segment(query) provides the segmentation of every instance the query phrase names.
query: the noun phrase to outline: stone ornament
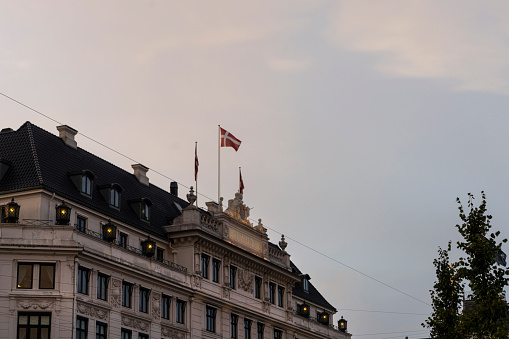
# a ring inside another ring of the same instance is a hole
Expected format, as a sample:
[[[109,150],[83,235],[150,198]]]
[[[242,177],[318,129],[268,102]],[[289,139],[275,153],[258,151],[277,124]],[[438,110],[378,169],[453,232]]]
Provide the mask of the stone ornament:
[[[134,328],[142,331],[146,331],[149,327],[149,323],[146,321],[141,320],[133,318],[128,316],[122,315],[122,325]]]
[[[288,244],[285,241],[284,233],[283,235],[282,233],[281,240],[279,243],[280,248],[281,248],[284,252]]]
[[[238,284],[241,289],[247,292],[253,293],[254,289],[254,275],[245,270],[243,270],[239,272],[238,277]]]
[[[228,200],[228,207],[224,212],[234,219],[248,226],[252,226],[249,220],[250,208],[244,204],[242,199],[243,197],[241,193],[237,192],[234,199]]]
[[[113,278],[110,280],[112,281],[111,288],[111,295],[110,299],[113,306],[114,307],[120,307],[121,301],[121,280]]]
[[[152,295],[152,317],[157,320],[160,316],[161,304],[160,300],[161,298],[161,294],[156,292],[153,292]]]
[[[49,308],[53,308],[54,301],[41,300],[37,299],[24,299],[20,300],[17,300],[17,304],[18,308],[27,309],[31,309],[35,310],[39,309],[44,310]]]
[[[78,303],[77,306],[78,312],[82,314],[87,315],[91,317],[96,318],[103,320],[107,319],[108,312],[99,308],[93,307],[93,306],[81,303]]]
[[[161,332],[164,337],[167,337],[171,339],[185,339],[185,333],[172,329],[162,326],[161,327]]]

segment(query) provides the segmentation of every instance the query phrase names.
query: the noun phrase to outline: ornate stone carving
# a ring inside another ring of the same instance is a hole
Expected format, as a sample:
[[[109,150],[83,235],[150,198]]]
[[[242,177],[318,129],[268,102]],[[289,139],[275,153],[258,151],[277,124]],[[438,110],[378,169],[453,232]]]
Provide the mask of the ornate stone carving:
[[[122,324],[126,326],[134,328],[139,330],[146,331],[149,327],[149,322],[141,320],[131,317],[124,315],[122,315]]]
[[[229,237],[229,227],[226,225],[224,225],[223,228],[223,233],[224,237]]]
[[[157,292],[152,292],[152,317],[155,319],[159,319],[160,315],[161,305],[161,294]]]
[[[121,280],[113,278],[111,278],[111,295],[110,299],[113,306],[114,307],[120,307],[121,301],[121,284],[122,284]]]
[[[262,311],[266,313],[270,314],[270,303],[268,301],[264,301],[262,305]]]
[[[194,275],[192,276],[193,282],[193,286],[197,288],[199,288],[201,289],[202,278],[201,275]]]
[[[161,327],[161,331],[162,335],[171,339],[184,339],[185,337],[185,333],[180,331],[179,331],[169,328],[162,326]]]
[[[77,303],[77,309],[79,313],[104,320],[107,319],[108,312],[99,308],[89,305],[82,303]]]
[[[241,270],[238,275],[238,281],[239,287],[243,290],[247,292],[253,293],[254,288],[253,285],[254,279],[254,275],[245,270]]]
[[[49,308],[53,308],[54,301],[52,300],[27,299],[20,299],[22,300],[17,300],[17,304],[18,308],[28,309],[32,309],[36,310],[39,309],[44,310]]]
[[[237,192],[234,199],[230,199],[228,202],[228,207],[224,212],[234,219],[246,225],[253,226],[249,221],[250,208],[245,205],[242,200],[243,196],[241,193]]]
[[[267,229],[263,226],[261,217],[259,220],[258,218],[258,223],[254,228],[259,232],[263,234],[267,234]]]
[[[201,246],[199,242],[196,242],[194,245],[194,269],[196,274],[199,274],[201,271],[200,263],[201,263],[200,259],[201,255]]]
[[[284,235],[282,233],[281,240],[280,242],[279,240],[279,245],[282,250],[285,251],[286,248],[288,244],[286,243]]]
[[[223,287],[223,298],[228,299],[230,299],[230,289],[231,291],[230,287],[224,286]]]

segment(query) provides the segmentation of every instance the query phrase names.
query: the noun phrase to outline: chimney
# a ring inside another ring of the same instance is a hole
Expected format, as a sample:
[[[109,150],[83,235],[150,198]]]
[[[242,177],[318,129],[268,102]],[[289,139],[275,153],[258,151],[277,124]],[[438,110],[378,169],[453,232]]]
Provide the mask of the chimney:
[[[60,125],[62,126],[57,126],[57,130],[59,131],[59,137],[69,146],[75,149],[77,149],[77,143],[74,138],[78,131],[66,125]]]
[[[134,170],[134,174],[138,181],[143,184],[147,186],[149,186],[149,179],[146,174],[148,171],[150,169],[141,164],[135,164],[131,166]]]
[[[170,194],[171,194],[178,197],[178,183],[174,181],[170,183]]]

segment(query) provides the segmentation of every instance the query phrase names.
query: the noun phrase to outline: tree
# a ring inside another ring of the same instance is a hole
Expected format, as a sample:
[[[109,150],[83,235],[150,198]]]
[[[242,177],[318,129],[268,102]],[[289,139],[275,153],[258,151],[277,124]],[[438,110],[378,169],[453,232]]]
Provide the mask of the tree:
[[[434,259],[433,263],[436,269],[437,280],[434,285],[432,290],[430,290],[432,302],[433,312],[432,316],[428,318],[421,326],[430,328],[430,334],[431,338],[442,338],[459,339],[464,337],[461,334],[459,306],[460,306],[463,287],[456,276],[456,271],[454,265],[449,263],[449,253],[451,250],[451,242],[449,242],[447,250],[444,250],[439,247],[439,257]]]
[[[474,197],[470,192],[468,204],[469,212],[467,216],[458,197],[460,216],[463,223],[456,226],[463,239],[457,243],[459,249],[464,251],[467,257],[458,259],[458,277],[467,281],[471,291],[472,307],[462,313],[461,320],[463,330],[474,338],[502,338],[507,339],[509,335],[508,319],[509,311],[504,289],[508,284],[509,280],[508,276],[509,270],[506,270],[497,263],[497,259],[501,252],[502,243],[508,242],[505,238],[497,244],[497,238],[501,232],[490,233],[492,216],[486,214],[486,200],[484,192],[482,192],[482,201],[478,208],[473,205]]]
[[[436,268],[437,280],[431,293],[433,312],[432,316],[428,318],[423,326],[430,328],[430,334],[432,338],[500,338],[507,339],[509,335],[509,307],[507,303],[504,289],[509,283],[509,271],[499,265],[497,261],[501,254],[501,246],[507,239],[497,242],[500,232],[490,233],[491,227],[490,221],[492,217],[486,214],[486,199],[482,191],[482,202],[478,207],[474,207],[474,196],[469,193],[468,205],[469,211],[467,215],[458,197],[460,217],[462,224],[456,226],[463,240],[457,242],[457,247],[464,252],[465,256],[460,258],[457,263],[449,264],[450,241],[447,250],[439,249],[439,257],[433,261]],[[470,308],[464,307],[462,313],[460,309],[462,292],[464,283],[468,284],[472,294],[469,301]]]

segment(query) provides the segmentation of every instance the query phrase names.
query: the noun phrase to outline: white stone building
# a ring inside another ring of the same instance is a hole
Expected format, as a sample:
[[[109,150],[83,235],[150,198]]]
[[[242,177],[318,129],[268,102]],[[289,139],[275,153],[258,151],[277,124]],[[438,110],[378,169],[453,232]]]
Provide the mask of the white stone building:
[[[75,139],[76,131],[67,126],[58,126],[59,137],[28,122],[15,131],[7,127],[0,132],[0,338],[41,339],[97,338],[128,339],[163,338],[350,338],[351,334],[333,324],[333,315],[336,311],[311,284],[309,275],[303,274],[291,261],[283,238],[278,245],[270,243],[261,221],[254,226],[248,221],[249,211],[238,192],[224,207],[214,202],[207,202],[207,210],[196,208],[194,192],[187,194],[187,201],[178,198],[178,186],[173,182],[168,192],[148,183],[147,168],[139,164],[133,166],[134,173],[129,173],[78,147]]]

